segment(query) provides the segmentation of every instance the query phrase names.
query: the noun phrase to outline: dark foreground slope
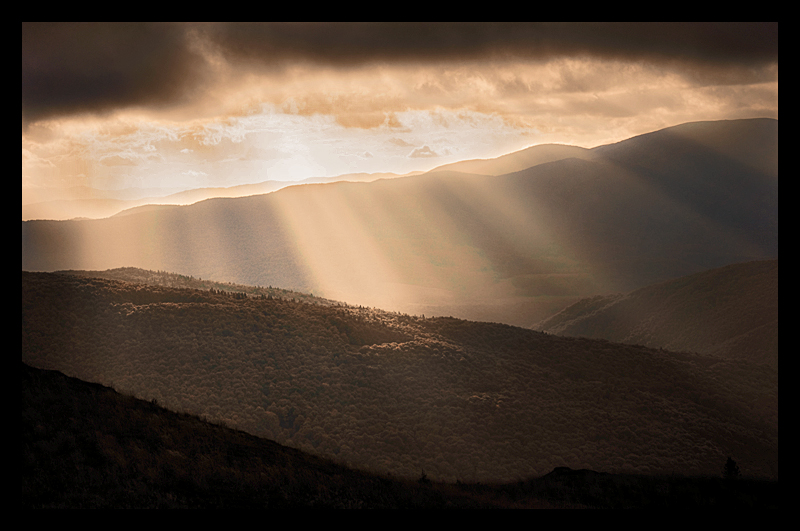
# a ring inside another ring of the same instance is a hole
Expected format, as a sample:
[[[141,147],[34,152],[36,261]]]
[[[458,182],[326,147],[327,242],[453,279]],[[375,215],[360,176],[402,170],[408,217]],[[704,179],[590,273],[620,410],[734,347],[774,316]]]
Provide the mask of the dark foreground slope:
[[[195,416],[167,411],[153,401],[145,401],[118,394],[110,388],[66,377],[58,372],[35,369],[23,364],[21,377],[22,399],[22,508],[421,508],[502,507],[505,503],[451,491],[440,491],[428,484],[363,473],[265,439],[201,420]],[[547,502],[533,502],[532,507],[552,507]]]
[[[744,475],[778,478],[778,371],[743,360],[726,360],[694,354],[682,354],[596,340],[557,337],[516,327],[446,318],[426,319],[368,309],[315,305],[283,300],[258,300],[196,290],[184,290],[54,274],[22,272],[22,361],[39,368],[53,369],[197,415],[362,468],[417,479],[423,470],[430,478],[469,481],[515,480],[543,474],[558,466],[607,472],[703,474],[716,475],[728,455],[738,462]]]
[[[99,270],[131,266],[252,285],[274,285],[353,303],[415,314],[444,315],[530,326],[583,297],[638,288],[715,267],[778,256],[777,120],[743,120],[687,124],[582,152],[585,156],[548,162],[514,173],[492,176],[445,171],[375,182],[293,186],[271,194],[233,199],[214,199],[187,206],[140,211],[104,220],[22,222],[22,270],[47,271],[74,269]]]
[[[414,481],[355,471],[318,457],[181,413],[170,412],[155,403],[118,394],[110,388],[66,377],[58,372],[35,369],[23,364],[21,374],[22,408],[22,508],[467,508],[690,507],[703,506],[778,507],[778,481],[662,476],[613,475],[559,468],[544,476],[510,484],[489,485],[433,483],[422,476]]]
[[[741,263],[714,269],[647,287],[626,294],[599,296],[582,300],[535,326],[536,330],[567,336],[601,338],[612,341],[673,350],[698,352],[728,358],[741,358],[778,368],[778,260]]]

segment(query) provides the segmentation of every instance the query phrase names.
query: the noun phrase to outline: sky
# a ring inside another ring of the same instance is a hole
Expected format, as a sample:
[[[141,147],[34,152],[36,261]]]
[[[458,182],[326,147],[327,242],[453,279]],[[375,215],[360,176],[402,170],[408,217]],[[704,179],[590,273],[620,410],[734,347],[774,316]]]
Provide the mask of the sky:
[[[161,188],[166,191],[358,173],[426,171],[440,165],[466,159],[495,157],[537,144],[560,143],[592,147],[690,121],[763,117],[778,118],[778,23],[214,23],[22,23],[22,185],[27,188],[88,186],[101,189]]]

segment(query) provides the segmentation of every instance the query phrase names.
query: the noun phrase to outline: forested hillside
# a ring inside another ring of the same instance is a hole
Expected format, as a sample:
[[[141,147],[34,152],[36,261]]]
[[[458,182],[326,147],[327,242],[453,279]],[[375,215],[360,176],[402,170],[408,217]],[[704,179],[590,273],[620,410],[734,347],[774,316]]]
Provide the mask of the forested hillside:
[[[511,326],[446,318],[426,318],[364,308],[325,306],[285,300],[239,297],[217,292],[150,286],[67,275],[22,272],[22,361],[36,367],[53,369],[194,414],[365,469],[418,478],[423,470],[429,477],[467,481],[511,480],[543,474],[558,466],[616,472],[719,474],[720,462],[733,455],[745,475],[778,478],[778,370],[746,362],[584,339],[559,337]]]

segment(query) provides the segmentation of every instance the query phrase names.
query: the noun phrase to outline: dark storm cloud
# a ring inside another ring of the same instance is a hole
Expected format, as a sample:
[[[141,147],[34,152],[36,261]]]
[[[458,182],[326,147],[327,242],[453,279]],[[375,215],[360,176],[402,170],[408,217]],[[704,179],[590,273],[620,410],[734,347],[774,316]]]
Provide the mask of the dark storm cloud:
[[[22,28],[22,114],[23,124],[56,115],[87,111],[98,112],[129,105],[156,105],[172,103],[184,97],[201,78],[204,59],[189,48],[185,34],[186,26],[166,24],[29,23],[23,23]]]
[[[498,60],[507,59],[546,60],[566,56],[629,61],[645,61],[680,70],[690,79],[729,83],[777,80],[778,23],[651,23],[647,24],[603,23],[473,23],[451,24],[429,23],[238,23],[212,24],[22,24],[22,124],[57,115],[85,111],[100,112],[127,105],[166,105],[185,101],[206,82],[206,60],[202,50],[218,53],[231,64],[248,67],[279,68],[298,60],[335,67],[346,67],[375,62],[419,63],[456,60]]]
[[[206,26],[208,33],[229,55],[270,63],[288,59],[308,59],[321,62],[346,65],[370,61],[412,61],[515,57],[546,59],[567,55],[586,55],[599,58],[633,60],[642,59],[653,60],[679,58],[683,60],[717,64],[760,64],[777,61],[778,46],[777,23],[639,23],[351,23],[294,23],[290,24],[219,24]]]

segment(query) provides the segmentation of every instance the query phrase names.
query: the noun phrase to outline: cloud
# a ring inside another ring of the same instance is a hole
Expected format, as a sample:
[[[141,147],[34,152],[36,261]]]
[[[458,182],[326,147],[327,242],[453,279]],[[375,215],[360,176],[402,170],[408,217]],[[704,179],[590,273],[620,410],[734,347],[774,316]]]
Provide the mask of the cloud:
[[[586,56],[617,60],[653,60],[680,57],[686,60],[707,63],[726,64],[746,62],[751,65],[777,61],[778,43],[778,23],[290,23],[208,24],[199,28],[206,38],[215,43],[225,56],[233,59],[272,64],[302,60],[341,66],[350,66],[371,62],[429,62],[501,58],[511,56],[542,61],[565,56]]]
[[[127,153],[122,154],[108,155],[99,157],[99,162],[104,165],[111,166],[134,166],[139,163],[138,157],[134,157]]]
[[[427,145],[425,147],[419,148],[414,149],[408,156],[411,158],[426,158],[437,157],[440,155],[435,152]]]
[[[54,166],[53,162],[45,158],[41,157],[29,149],[23,147],[22,152],[22,161],[23,165],[26,164],[42,166],[53,167]]]
[[[551,24],[541,23],[481,24],[328,24],[169,24],[22,24],[22,114],[23,182],[62,183],[84,174],[81,183],[118,187],[180,175],[183,170],[204,168],[211,173],[202,180],[233,179],[251,183],[268,178],[297,178],[363,171],[409,172],[430,165],[466,158],[488,158],[547,141],[590,147],[687,121],[765,116],[778,118],[777,24]]]
[[[22,23],[22,116],[23,124],[59,115],[86,112],[96,113],[131,105],[159,106],[184,100],[202,83],[205,70],[205,59],[190,48],[186,35],[187,27],[179,24],[105,23]]]
[[[402,139],[398,138],[394,137],[396,138],[389,138],[388,142],[397,146],[404,147],[409,147],[413,145],[407,142]]]
[[[348,69],[381,65],[431,66],[452,63],[520,61],[544,62],[566,58],[649,63],[678,71],[688,79],[700,84],[777,81],[778,23],[208,23],[22,23],[22,128],[39,120],[80,113],[101,114],[123,108],[165,109],[202,100],[208,109],[218,90],[228,90],[253,71],[263,75],[280,75],[299,63],[314,68]],[[357,101],[367,95],[361,93],[346,103],[350,108],[338,118],[345,126],[376,127],[388,118],[390,126],[397,126],[392,116],[376,111],[378,100],[360,108]],[[452,88],[431,81],[420,86],[420,95],[451,94]],[[316,112],[327,106],[342,108],[343,97],[309,101],[309,110]],[[520,80],[508,80],[503,89],[508,92],[524,92],[532,88]],[[564,79],[565,84],[580,90],[585,79]],[[396,101],[391,106],[403,110]]]

